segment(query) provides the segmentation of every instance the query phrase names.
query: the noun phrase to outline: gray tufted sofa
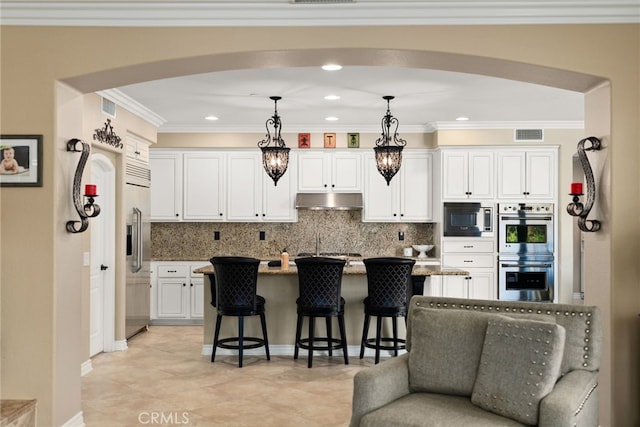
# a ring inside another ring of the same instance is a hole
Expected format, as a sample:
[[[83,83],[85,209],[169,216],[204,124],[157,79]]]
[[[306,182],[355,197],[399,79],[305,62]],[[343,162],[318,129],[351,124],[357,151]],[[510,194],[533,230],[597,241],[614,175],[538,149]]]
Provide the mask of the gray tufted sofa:
[[[414,296],[409,305],[406,353],[359,372],[354,379],[354,388],[351,427],[436,426],[464,426],[483,427],[535,425],[544,426],[598,426],[598,396],[597,391],[602,333],[599,309],[589,306],[542,303],[473,300],[420,296]]]

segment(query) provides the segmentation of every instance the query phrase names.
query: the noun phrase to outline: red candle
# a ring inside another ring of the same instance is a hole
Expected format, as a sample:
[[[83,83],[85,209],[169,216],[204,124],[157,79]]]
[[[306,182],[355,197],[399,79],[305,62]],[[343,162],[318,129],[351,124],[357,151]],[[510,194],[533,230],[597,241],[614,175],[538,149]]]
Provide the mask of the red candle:
[[[579,195],[583,194],[583,184],[580,182],[574,182],[576,183],[571,183],[571,193],[569,193],[575,195]]]
[[[93,184],[86,184],[85,189],[85,195],[88,196],[96,196],[97,194],[97,186]]]

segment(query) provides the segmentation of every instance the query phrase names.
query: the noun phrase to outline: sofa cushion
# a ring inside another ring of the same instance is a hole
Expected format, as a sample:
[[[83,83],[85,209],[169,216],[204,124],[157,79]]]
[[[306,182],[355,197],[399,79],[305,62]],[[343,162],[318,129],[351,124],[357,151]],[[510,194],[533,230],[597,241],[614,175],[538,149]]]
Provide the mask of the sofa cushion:
[[[406,427],[410,426],[431,427],[454,426],[485,427],[514,427],[523,425],[515,421],[484,410],[472,404],[468,397],[455,396],[426,393],[411,393],[363,416],[358,427]]]
[[[532,320],[508,318],[499,316],[489,319],[476,380],[471,399],[473,403],[487,410],[513,419],[528,425],[537,425],[539,403],[553,388],[560,374],[565,342],[565,329],[560,325]]]
[[[441,393],[456,395],[471,396],[482,351],[488,319],[497,315],[472,311],[454,310],[444,310],[414,307],[410,321],[411,325],[410,333],[412,346],[409,355],[409,383],[411,391]]]

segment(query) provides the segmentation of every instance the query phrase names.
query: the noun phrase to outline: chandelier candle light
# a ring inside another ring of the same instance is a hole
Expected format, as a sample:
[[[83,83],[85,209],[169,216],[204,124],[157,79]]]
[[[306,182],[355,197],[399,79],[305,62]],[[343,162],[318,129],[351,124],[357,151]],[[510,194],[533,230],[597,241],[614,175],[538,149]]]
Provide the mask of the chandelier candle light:
[[[382,119],[382,136],[375,141],[376,148],[374,147],[377,168],[380,173],[385,179],[388,185],[395,174],[399,171],[402,161],[402,151],[407,142],[398,136],[397,131],[399,120],[391,115],[389,106],[390,100],[394,99],[394,96],[383,96],[383,99],[387,101],[387,110],[385,115]],[[390,131],[394,125],[393,136]],[[393,141],[394,145],[389,145]]]
[[[288,165],[290,148],[287,148],[284,141],[281,136],[281,121],[277,111],[277,102],[282,98],[278,96],[271,96],[270,99],[274,101],[274,115],[265,122],[267,133],[264,140],[257,142],[262,151],[262,155],[263,165],[266,172],[274,181],[274,186],[277,186],[277,182],[286,172]],[[274,133],[272,138],[269,126],[274,126]],[[274,146],[270,146],[271,142],[273,142]]]

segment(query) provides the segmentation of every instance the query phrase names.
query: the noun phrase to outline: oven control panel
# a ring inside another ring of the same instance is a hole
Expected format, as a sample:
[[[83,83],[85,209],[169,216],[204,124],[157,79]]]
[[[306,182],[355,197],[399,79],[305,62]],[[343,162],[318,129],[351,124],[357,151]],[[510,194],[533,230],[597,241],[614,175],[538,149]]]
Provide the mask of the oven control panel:
[[[553,203],[511,203],[509,204],[499,204],[499,213],[502,214],[519,214],[553,214]]]

